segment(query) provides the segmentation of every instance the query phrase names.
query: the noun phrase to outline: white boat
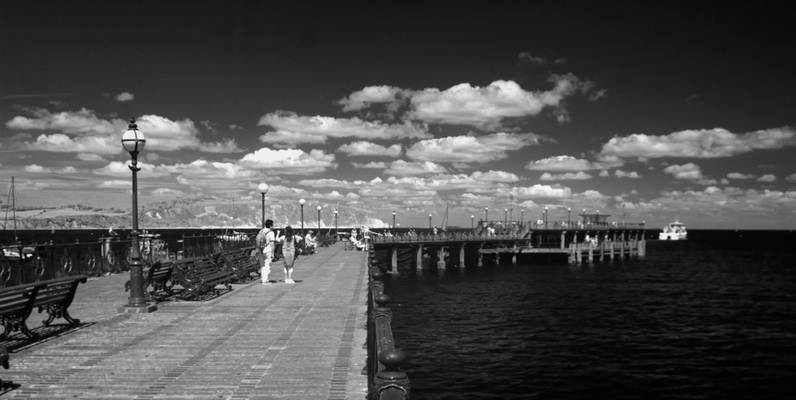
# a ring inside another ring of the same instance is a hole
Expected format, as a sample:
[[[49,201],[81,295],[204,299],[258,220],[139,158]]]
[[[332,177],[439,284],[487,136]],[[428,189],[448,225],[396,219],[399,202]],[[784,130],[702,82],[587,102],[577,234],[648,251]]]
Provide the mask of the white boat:
[[[685,225],[678,221],[670,223],[663,228],[662,232],[659,233],[659,240],[685,240],[687,237],[687,231]]]

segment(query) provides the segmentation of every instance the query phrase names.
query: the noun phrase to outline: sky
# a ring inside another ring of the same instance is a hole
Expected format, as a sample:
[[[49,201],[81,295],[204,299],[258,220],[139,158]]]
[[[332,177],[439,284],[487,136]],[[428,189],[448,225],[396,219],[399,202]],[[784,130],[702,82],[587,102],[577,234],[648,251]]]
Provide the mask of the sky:
[[[14,175],[17,204],[28,207],[79,204],[130,209],[130,156],[119,142],[131,118],[147,139],[139,175],[139,202],[146,204],[181,198],[208,197],[258,203],[260,182],[269,184],[268,203],[290,203],[304,197],[311,208],[348,208],[388,222],[394,210],[401,226],[426,224],[430,213],[438,224],[448,208],[448,225],[469,226],[471,217],[503,219],[509,208],[512,218],[539,219],[546,206],[551,219],[566,219],[568,210],[606,213],[615,221],[644,221],[653,228],[678,219],[694,229],[793,229],[796,224],[796,38],[785,2],[607,2],[480,2],[470,5],[446,2],[292,2],[285,4],[251,1],[0,1],[0,189],[4,199]]]

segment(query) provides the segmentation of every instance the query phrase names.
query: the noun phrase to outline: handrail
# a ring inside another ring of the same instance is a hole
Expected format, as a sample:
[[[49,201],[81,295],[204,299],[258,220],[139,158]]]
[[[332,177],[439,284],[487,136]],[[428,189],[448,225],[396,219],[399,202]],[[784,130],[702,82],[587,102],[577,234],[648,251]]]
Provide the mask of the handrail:
[[[392,311],[387,306],[390,300],[389,296],[384,293],[383,275],[374,262],[375,253],[372,249],[368,252],[369,288],[369,296],[368,307],[369,311],[368,332],[368,366],[369,398],[378,400],[399,399],[409,399],[411,387],[408,375],[399,369],[406,356],[404,352],[395,347],[394,339],[391,327]]]

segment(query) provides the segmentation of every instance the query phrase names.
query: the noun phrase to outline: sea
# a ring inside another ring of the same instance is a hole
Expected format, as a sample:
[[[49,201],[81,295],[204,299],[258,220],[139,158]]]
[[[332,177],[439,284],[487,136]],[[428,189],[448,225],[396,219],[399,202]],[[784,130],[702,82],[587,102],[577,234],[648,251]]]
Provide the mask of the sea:
[[[521,258],[518,265],[490,265],[404,273],[388,277],[385,284],[393,314],[392,325],[396,346],[408,353],[403,368],[411,378],[412,400],[473,399],[796,399],[796,235],[793,231],[691,230],[687,241],[656,241],[656,231],[647,231],[647,255],[643,259],[608,262],[576,266],[548,259]],[[17,231],[23,243],[94,241],[107,234],[107,230]],[[182,236],[231,233],[223,229],[154,229],[171,246],[177,246]],[[14,239],[9,231],[0,231],[0,243]],[[254,229],[237,229],[252,234]],[[124,239],[130,231],[120,231]]]
[[[672,242],[648,240],[646,258],[578,266],[527,259],[517,265],[496,265],[415,272],[389,277],[385,285],[393,313],[392,326],[396,345],[408,354],[403,366],[411,381],[413,400],[479,399],[796,399],[796,234],[792,231],[739,231],[689,230],[689,240]]]

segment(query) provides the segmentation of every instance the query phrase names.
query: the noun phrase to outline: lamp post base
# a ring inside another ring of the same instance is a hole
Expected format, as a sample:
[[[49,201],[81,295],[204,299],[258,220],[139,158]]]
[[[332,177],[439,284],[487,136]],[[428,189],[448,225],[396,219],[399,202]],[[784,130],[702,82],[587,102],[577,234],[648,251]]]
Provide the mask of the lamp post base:
[[[120,306],[117,310],[117,312],[127,314],[134,314],[149,313],[153,312],[157,310],[157,305],[154,303],[147,303],[146,305],[140,306],[132,306],[126,305]]]

